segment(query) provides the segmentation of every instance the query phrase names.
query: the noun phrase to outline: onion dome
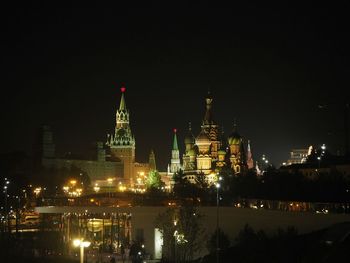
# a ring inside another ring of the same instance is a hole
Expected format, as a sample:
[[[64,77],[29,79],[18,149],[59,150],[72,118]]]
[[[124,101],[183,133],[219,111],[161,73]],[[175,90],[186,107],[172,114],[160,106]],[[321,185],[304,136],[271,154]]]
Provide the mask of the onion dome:
[[[203,129],[202,129],[200,133],[197,137],[196,140],[196,144],[199,145],[210,145],[211,142],[210,139]]]
[[[237,131],[236,127],[236,123],[234,123],[234,127],[232,133],[229,135],[228,140],[228,144],[231,145],[239,145],[241,141],[242,138]]]
[[[236,131],[232,132],[228,138],[228,141],[229,145],[236,145],[240,144],[241,140],[242,137],[236,132],[234,132]]]
[[[226,155],[226,151],[224,149],[220,149],[218,152],[218,155]]]

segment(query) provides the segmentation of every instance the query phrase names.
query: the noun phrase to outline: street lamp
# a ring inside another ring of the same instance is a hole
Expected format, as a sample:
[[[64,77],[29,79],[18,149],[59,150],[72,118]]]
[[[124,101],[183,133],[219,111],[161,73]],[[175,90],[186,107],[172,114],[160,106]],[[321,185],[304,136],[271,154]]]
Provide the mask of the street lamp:
[[[219,193],[220,183],[216,183],[217,194],[216,199],[217,210],[217,214],[216,231],[216,262],[218,263],[219,261]],[[219,177],[219,179],[218,182],[220,179]]]
[[[319,156],[317,157],[318,163],[318,167],[320,170],[320,167],[321,157]]]
[[[73,241],[73,245],[76,247],[80,247],[80,263],[84,263],[84,249],[85,247],[89,247],[91,243],[92,242],[86,241],[85,241],[82,239],[76,239]]]
[[[3,187],[5,195],[4,209],[5,215],[5,225],[7,221],[9,227],[8,215],[7,208],[7,205],[8,207],[7,202],[8,192],[7,194],[8,184],[9,186],[10,182],[6,177],[5,180],[5,186]]]
[[[173,236],[174,236],[174,262],[176,263],[177,261],[176,255],[176,251],[177,235],[178,231],[175,229]],[[177,221],[177,220],[174,220],[174,226],[176,229]]]

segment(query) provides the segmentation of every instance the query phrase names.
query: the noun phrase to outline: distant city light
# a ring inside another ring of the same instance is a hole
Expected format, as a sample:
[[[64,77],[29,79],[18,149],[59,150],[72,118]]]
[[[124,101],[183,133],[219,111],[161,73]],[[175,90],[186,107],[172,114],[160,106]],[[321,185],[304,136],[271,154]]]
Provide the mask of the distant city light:
[[[40,187],[36,187],[38,188],[35,188],[33,192],[35,193],[36,197],[41,193],[42,188]]]

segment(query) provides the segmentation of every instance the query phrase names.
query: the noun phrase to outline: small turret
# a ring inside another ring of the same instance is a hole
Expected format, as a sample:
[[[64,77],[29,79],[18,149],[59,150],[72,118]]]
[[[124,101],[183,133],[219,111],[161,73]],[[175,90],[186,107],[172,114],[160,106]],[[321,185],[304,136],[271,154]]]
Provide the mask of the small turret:
[[[248,140],[247,149],[247,168],[249,169],[253,169],[254,167],[254,162],[252,156],[251,148],[250,144],[250,140]]]

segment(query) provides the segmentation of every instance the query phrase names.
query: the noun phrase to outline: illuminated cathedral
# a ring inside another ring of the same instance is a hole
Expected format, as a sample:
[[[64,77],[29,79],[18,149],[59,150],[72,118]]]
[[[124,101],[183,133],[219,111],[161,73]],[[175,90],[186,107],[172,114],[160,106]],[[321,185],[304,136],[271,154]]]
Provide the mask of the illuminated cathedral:
[[[185,151],[182,157],[182,166],[181,163],[178,144],[176,130],[174,130],[174,135],[172,153],[172,157],[167,171],[170,176],[182,170],[184,175],[189,181],[194,183],[198,174],[203,173],[209,182],[214,182],[216,179],[216,174],[224,167],[230,167],[235,175],[243,174],[249,169],[254,169],[254,164],[251,151],[250,142],[247,143],[247,152],[245,150],[243,137],[238,133],[235,121],[233,127],[231,134],[225,138],[222,130],[212,117],[212,109],[213,99],[209,92],[205,100],[205,112],[199,134],[195,137],[192,131],[191,123],[189,123],[189,127],[186,135],[184,139]]]

